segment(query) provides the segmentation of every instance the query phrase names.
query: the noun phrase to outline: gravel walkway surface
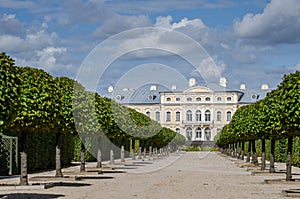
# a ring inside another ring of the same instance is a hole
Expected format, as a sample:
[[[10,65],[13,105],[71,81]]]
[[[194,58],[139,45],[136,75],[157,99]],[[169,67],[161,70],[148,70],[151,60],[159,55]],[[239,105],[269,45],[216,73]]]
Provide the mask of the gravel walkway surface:
[[[211,199],[216,198],[225,199],[258,198],[269,199],[283,198],[281,191],[283,190],[300,188],[300,184],[268,184],[264,183],[264,179],[284,179],[285,175],[253,175],[245,168],[239,168],[236,160],[221,155],[215,152],[189,152],[178,154],[172,154],[167,158],[142,162],[136,159],[135,164],[130,160],[126,161],[127,166],[123,166],[117,161],[116,168],[120,167],[119,171],[127,171],[127,173],[108,173],[98,174],[92,173],[80,181],[74,181],[63,184],[63,186],[55,186],[49,189],[35,190],[11,190],[13,191],[0,190],[0,198],[53,198],[92,199],[96,198],[105,199],[130,199],[134,198],[141,199],[170,199],[208,198]],[[75,171],[78,167],[63,169],[64,172],[72,170]],[[38,174],[41,175],[53,175],[53,172]],[[300,172],[298,168],[293,168],[294,172]],[[277,164],[278,167],[284,167],[284,164]],[[2,185],[4,180],[0,180]],[[91,163],[87,166],[93,166]]]

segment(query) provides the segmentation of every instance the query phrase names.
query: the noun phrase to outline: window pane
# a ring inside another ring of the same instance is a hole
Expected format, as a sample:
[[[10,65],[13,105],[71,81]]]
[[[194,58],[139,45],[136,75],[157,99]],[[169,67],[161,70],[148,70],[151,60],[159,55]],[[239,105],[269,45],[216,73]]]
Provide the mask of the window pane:
[[[201,132],[201,128],[199,126],[196,130],[196,138],[201,138],[202,137]]]
[[[166,115],[166,121],[169,122],[171,121],[171,112],[167,112]]]
[[[217,121],[221,121],[221,112],[219,110],[217,113]]]
[[[155,115],[156,115],[155,118],[156,116],[156,121],[160,121],[160,112],[157,111]]]
[[[201,121],[201,111],[197,110],[196,113],[196,121]]]
[[[187,121],[192,121],[192,113],[189,109],[189,111],[187,111]]]
[[[227,113],[227,121],[230,121],[231,119],[231,112],[229,110]]]
[[[180,121],[180,112],[176,112],[176,121]]]
[[[146,114],[149,118],[150,116],[150,112],[148,111],[147,110]]]
[[[205,121],[210,121],[211,120],[210,117],[211,115],[209,110],[205,111]]]

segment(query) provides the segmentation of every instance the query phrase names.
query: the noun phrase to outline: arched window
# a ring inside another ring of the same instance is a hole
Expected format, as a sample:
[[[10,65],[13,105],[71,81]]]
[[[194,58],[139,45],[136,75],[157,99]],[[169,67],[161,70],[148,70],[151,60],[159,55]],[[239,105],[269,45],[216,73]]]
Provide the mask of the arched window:
[[[180,101],[180,98],[178,97],[177,96],[176,101]]]
[[[231,101],[233,99],[231,97],[227,97],[226,99],[227,101]]]
[[[187,101],[192,101],[192,99],[193,98],[189,97],[188,96]]]
[[[208,127],[206,127],[205,130],[205,138],[207,141],[211,140],[211,129]]]
[[[176,128],[175,132],[176,130],[176,133],[180,133],[180,128]]]
[[[201,101],[201,97],[197,97],[196,100],[197,101]]]
[[[180,121],[180,112],[178,110],[176,113],[176,120],[177,122]]]
[[[231,121],[231,117],[232,117],[231,111],[227,111],[226,114],[226,119],[227,121]]]
[[[196,112],[196,121],[199,122],[201,121],[201,112],[202,111],[198,110]]]
[[[186,130],[186,136],[187,140],[192,140],[192,128],[190,127],[189,126]]]
[[[166,122],[170,122],[171,120],[171,113],[172,112],[168,111],[166,113]]]
[[[188,110],[186,114],[186,120],[190,122],[192,121],[192,111]]]
[[[211,112],[208,110],[206,110],[205,113],[205,121],[211,121]]]
[[[195,132],[196,134],[196,138],[201,138],[202,137],[201,133],[202,135],[201,130],[201,128],[199,127],[197,127]]]
[[[160,112],[158,111],[156,111],[155,116],[156,121],[160,121]]]
[[[166,100],[166,101],[170,102],[168,101],[171,101],[171,98],[169,97],[167,97]]]
[[[221,111],[217,111],[217,121],[221,121]]]
[[[221,97],[217,97],[217,101],[221,101],[223,99]]]
[[[147,111],[146,114],[149,118],[150,116],[150,111]]]
[[[211,98],[210,97],[206,97],[205,100],[206,101],[211,101]]]

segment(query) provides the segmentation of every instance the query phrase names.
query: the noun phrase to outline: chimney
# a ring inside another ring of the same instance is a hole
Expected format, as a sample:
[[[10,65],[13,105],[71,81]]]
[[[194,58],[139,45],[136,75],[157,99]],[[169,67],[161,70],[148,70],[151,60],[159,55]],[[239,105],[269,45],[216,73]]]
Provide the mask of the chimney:
[[[196,85],[196,79],[194,78],[190,78],[189,81],[189,86],[192,87]]]
[[[156,91],[157,90],[157,86],[155,85],[151,85],[150,88],[151,91]]]
[[[268,84],[262,84],[261,89],[262,90],[268,90],[269,88]]]
[[[221,77],[220,80],[220,86],[225,87],[227,87],[227,79],[225,77]]]
[[[246,85],[245,84],[241,84],[240,86],[240,90],[246,90]]]
[[[111,93],[112,93],[114,89],[113,86],[109,86],[108,88],[108,92]]]

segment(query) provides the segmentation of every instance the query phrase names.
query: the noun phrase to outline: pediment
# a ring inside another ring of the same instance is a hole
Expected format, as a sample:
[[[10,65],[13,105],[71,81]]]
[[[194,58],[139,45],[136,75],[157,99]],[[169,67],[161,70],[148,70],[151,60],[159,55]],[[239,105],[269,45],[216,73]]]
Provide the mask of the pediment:
[[[208,93],[213,92],[212,90],[206,87],[198,86],[197,87],[193,87],[186,90],[185,92],[188,93]]]

